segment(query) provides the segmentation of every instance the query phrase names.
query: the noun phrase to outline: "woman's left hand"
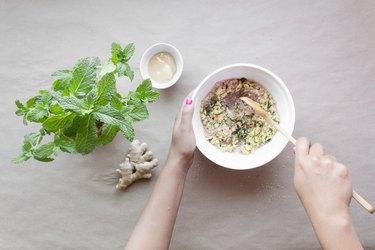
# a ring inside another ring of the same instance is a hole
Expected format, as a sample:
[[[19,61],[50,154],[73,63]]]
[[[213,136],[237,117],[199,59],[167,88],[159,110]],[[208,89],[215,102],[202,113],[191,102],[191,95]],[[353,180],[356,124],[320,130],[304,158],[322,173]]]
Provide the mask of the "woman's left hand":
[[[196,143],[194,134],[192,126],[192,118],[194,111],[193,99],[190,99],[193,91],[191,91],[186,97],[183,102],[182,106],[175,120],[173,131],[172,140],[170,149],[168,159],[182,160],[185,166],[186,163],[187,168],[190,168],[193,160],[194,152],[196,147]]]

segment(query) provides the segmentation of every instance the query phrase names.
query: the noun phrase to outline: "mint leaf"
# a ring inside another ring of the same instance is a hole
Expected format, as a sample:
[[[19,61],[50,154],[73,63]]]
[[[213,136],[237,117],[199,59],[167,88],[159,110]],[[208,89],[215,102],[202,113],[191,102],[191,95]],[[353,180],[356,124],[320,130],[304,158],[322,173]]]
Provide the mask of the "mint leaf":
[[[77,152],[74,142],[69,140],[62,140],[58,142],[58,145],[63,152],[72,153],[77,153]]]
[[[86,98],[84,100],[85,105],[87,110],[92,110],[92,109],[95,105],[96,103],[97,89],[98,88],[93,88],[86,96]],[[91,111],[87,111],[89,112]]]
[[[37,105],[39,106],[43,106],[48,107],[51,102],[52,98],[53,98],[51,93],[49,91],[45,90],[41,90],[40,92],[41,94],[40,98],[36,100]]]
[[[24,116],[29,110],[30,109],[26,107],[18,100],[15,101],[17,108],[18,106],[18,110],[16,111],[16,115],[20,116]]]
[[[60,135],[55,135],[54,140],[55,146],[55,154],[58,149],[64,152],[71,153],[77,153],[77,151],[75,147],[75,145],[72,139],[69,138],[62,134],[58,134]]]
[[[113,42],[112,45],[112,62],[115,64],[117,64],[119,60],[118,55],[121,51],[122,50],[121,45],[120,45],[117,43]]]
[[[125,47],[123,51],[124,57],[124,61],[126,62],[133,56],[135,49],[135,47],[133,43],[128,44],[126,47]]]
[[[115,125],[119,126],[120,129],[126,138],[131,141],[134,139],[134,129],[132,125],[132,120],[131,122],[130,118],[125,117],[122,113],[110,106],[104,106],[106,107],[98,106],[93,112],[92,114],[95,118],[96,119],[101,121],[107,124]]]
[[[117,43],[112,43],[112,61],[113,63],[116,67],[116,72],[120,78],[120,76],[128,76],[131,81],[134,79],[134,72],[130,67],[128,63],[127,63],[133,55],[135,50],[135,47],[133,43],[127,44],[123,50],[122,50],[121,46]]]
[[[18,100],[15,101],[17,107],[20,109],[22,109],[27,108]]]
[[[124,76],[126,76],[126,65],[124,63],[120,62],[118,62],[116,66],[117,72],[119,77]]]
[[[68,127],[63,130],[63,135],[67,137],[74,138],[76,136],[78,129],[82,123],[82,121],[84,117],[80,116],[76,116],[73,120],[73,123]]]
[[[34,122],[42,122],[47,115],[48,115],[48,111],[46,110],[42,107],[36,107],[28,112],[26,116],[27,120]]]
[[[134,121],[141,121],[146,119],[150,116],[149,115],[147,108],[145,104],[139,101],[134,102],[133,100],[132,105],[133,103],[133,107],[128,114],[132,119]]]
[[[82,119],[79,129],[78,127],[77,133],[75,139],[75,146],[78,152],[83,154],[87,154],[93,151],[98,141],[98,131],[96,126],[96,122],[93,116],[91,115],[87,115]]]
[[[54,142],[49,142],[49,143],[42,145],[34,150],[33,154],[36,159],[40,160],[48,158],[48,162],[50,159],[54,160],[51,158],[50,157],[53,153],[54,155],[55,150],[55,146]]]
[[[34,145],[30,142],[24,141],[23,147],[22,148],[24,152],[31,152],[31,149],[32,151]]]
[[[121,45],[120,45],[117,43],[112,43],[112,61],[115,65],[116,64],[119,62],[125,63],[133,56],[135,49],[135,47],[133,43],[131,43],[125,46],[125,47],[122,51]]]
[[[24,136],[24,143],[22,149],[23,152],[12,160],[13,163],[17,164],[27,160],[31,158],[35,149],[43,139],[43,135],[40,133],[29,133]]]
[[[134,72],[127,63],[124,63],[125,67],[125,71],[124,75],[128,76],[131,81],[133,81],[134,77]]]
[[[50,117],[45,120],[42,125],[43,125],[44,129],[49,130],[47,131],[52,131],[54,132],[64,128],[68,127],[72,124],[74,117],[75,119],[76,114],[73,114],[69,112],[67,113]]]
[[[60,80],[69,82],[73,77],[73,71],[71,70],[65,69],[67,70],[59,70],[55,72],[51,75],[55,80]]]
[[[144,93],[149,91],[152,90],[152,84],[150,79],[148,79],[144,80],[136,89],[136,92],[139,93]]]
[[[161,94],[155,91],[151,91],[146,93],[145,94],[143,98],[143,102],[147,103],[151,103],[155,102],[159,99],[160,95]]]
[[[97,88],[97,93],[96,100],[97,105],[101,105],[104,106],[113,98],[111,97],[117,93],[115,77],[111,72],[110,74],[103,75],[103,77],[99,82]]]
[[[102,145],[105,145],[113,141],[113,140],[117,134],[120,130],[119,126],[115,125],[108,124],[104,124],[102,128],[102,133],[99,138]]]
[[[60,70],[53,73],[52,76],[55,80],[55,81],[53,84],[53,90],[58,91],[67,91],[69,88],[70,82],[73,77],[73,71],[71,70]]]
[[[69,87],[69,82],[59,81],[61,80],[57,80],[53,82],[52,89],[55,91],[67,91],[67,90]]]
[[[40,133],[31,132],[33,133],[26,134],[24,137],[24,142],[29,143],[33,146],[39,144],[41,141],[43,137]],[[25,148],[24,150],[26,151]]]
[[[151,103],[157,101],[160,95],[156,90],[155,92],[152,88],[152,85],[150,79],[146,79],[138,86],[134,94],[135,97],[139,99],[143,102],[147,103]]]
[[[69,111],[75,112],[75,113],[84,115],[90,113],[90,111],[87,107],[83,100],[76,98],[78,97],[72,96],[61,97],[56,94],[53,94],[54,98],[56,99],[58,103],[64,110]]]
[[[19,155],[13,159],[12,158],[12,163],[17,164],[21,163],[25,161],[26,161],[31,158],[31,155],[30,155],[26,153],[23,153]]]
[[[18,116],[25,116],[23,115],[27,114],[28,110],[23,109],[19,109],[17,110],[16,110],[15,114]]]
[[[50,162],[54,160],[53,158],[40,158],[36,156],[34,156],[34,160],[35,159],[42,162]]]
[[[109,106],[102,107],[104,106],[97,106],[92,113],[92,114],[95,118],[96,119],[101,121],[101,122],[113,125],[117,125],[122,126],[126,119],[121,112],[108,105]]]
[[[121,110],[123,108],[123,104],[121,100],[122,97],[120,97],[122,96],[116,93],[117,94],[113,96],[110,103],[111,103],[111,106],[118,110]]]
[[[101,66],[101,70],[99,75],[102,76],[106,75],[106,74],[114,72],[116,69],[116,65],[110,60],[109,60]]]
[[[120,127],[120,129],[123,134],[127,140],[132,141],[133,141],[135,136],[134,129],[131,122],[126,120]]]
[[[72,80],[71,78],[69,89],[71,93],[75,94],[79,92],[78,94],[82,95],[82,93],[87,93],[92,87],[95,83],[96,73],[96,67],[100,64],[100,60],[96,57],[87,57],[89,58],[84,58],[79,60],[74,69],[72,75]]]
[[[36,100],[40,98],[39,94],[38,96],[35,96],[29,99],[26,103],[27,107],[30,108],[35,106],[35,104]]]
[[[24,124],[27,125],[27,121],[36,122],[42,122],[50,115],[49,113],[50,105],[54,104],[52,101],[52,96],[50,92],[46,90],[42,90],[40,91],[41,95],[35,96],[34,97],[29,99],[26,103],[27,107],[26,107],[21,103],[17,100],[16,105],[20,107],[21,107],[22,104],[22,108],[19,108],[16,112],[17,115],[24,115]]]
[[[49,112],[53,114],[60,114],[64,111],[63,110],[60,106],[61,105],[56,104],[54,105],[51,107],[50,106]]]

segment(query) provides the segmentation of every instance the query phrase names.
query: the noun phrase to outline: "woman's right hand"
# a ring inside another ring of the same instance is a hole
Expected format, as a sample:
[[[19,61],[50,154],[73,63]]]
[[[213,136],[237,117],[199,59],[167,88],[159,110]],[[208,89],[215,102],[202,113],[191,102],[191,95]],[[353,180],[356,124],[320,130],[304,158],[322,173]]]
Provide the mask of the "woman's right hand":
[[[335,157],[325,154],[322,145],[318,143],[316,143],[310,146],[310,141],[306,138],[299,138],[296,145],[295,154],[295,170],[294,183],[296,191],[308,214],[312,216],[323,213],[327,214],[327,216],[336,214],[340,211],[347,211],[352,195],[352,185],[349,177],[347,168],[342,164],[337,161]]]
[[[338,162],[335,157],[325,154],[324,150],[321,144],[316,143],[310,146],[310,141],[306,138],[298,138],[295,150],[295,170],[294,183],[295,189],[313,226],[315,232],[321,244],[323,249],[363,249],[357,237],[352,224],[348,208],[352,197],[352,184],[346,166]]]

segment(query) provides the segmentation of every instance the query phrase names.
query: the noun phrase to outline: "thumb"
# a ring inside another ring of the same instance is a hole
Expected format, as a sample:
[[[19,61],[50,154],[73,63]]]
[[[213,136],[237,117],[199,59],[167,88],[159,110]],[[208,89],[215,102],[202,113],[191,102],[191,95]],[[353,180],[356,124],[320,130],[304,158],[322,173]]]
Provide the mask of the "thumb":
[[[190,98],[191,101],[187,102],[182,109],[181,120],[181,126],[186,127],[184,128],[191,129],[192,127],[192,119],[194,112],[194,107],[193,102]]]

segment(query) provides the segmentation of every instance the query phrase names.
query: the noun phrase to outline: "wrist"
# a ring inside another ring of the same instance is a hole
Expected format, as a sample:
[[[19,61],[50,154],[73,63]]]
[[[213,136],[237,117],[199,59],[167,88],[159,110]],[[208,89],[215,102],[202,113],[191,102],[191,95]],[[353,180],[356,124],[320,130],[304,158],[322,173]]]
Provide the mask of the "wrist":
[[[315,207],[315,209],[311,209],[310,214],[308,210],[309,216],[312,220],[313,224],[315,222],[321,224],[321,223],[326,224],[326,223],[333,224],[344,224],[348,222],[351,222],[348,205],[344,204],[342,204],[337,206],[331,207],[329,206],[325,207],[323,206]]]
[[[350,217],[348,209],[346,209],[339,212],[335,215],[331,217],[331,218],[327,220],[327,224],[332,228],[343,229],[347,229],[352,227],[352,223]]]
[[[339,211],[335,214],[328,217],[323,216],[318,219],[312,220],[312,224],[315,232],[320,243],[323,249],[363,249],[359,241],[350,218],[350,215],[348,209],[346,211],[342,210]],[[341,239],[339,241],[336,239]]]
[[[169,152],[167,159],[167,165],[173,165],[179,168],[185,169],[186,171],[189,170],[189,169],[193,162],[193,155],[185,155],[175,152],[171,149]]]
[[[348,209],[340,209],[339,211],[327,213],[322,211],[318,211],[318,212],[314,214],[310,214],[310,219],[315,232],[318,235],[322,234],[325,235],[329,232],[336,231],[340,231],[343,229],[351,227],[351,221]]]

